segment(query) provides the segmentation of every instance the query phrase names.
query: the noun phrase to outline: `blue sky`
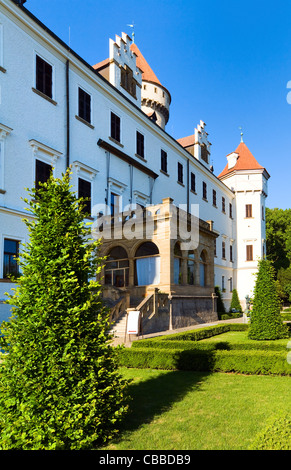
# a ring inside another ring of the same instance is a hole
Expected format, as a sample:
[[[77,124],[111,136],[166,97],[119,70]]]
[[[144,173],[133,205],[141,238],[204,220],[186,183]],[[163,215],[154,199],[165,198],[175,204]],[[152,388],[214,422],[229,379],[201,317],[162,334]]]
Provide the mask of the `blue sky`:
[[[267,204],[269,208],[279,207],[285,209],[291,207],[290,187],[291,173],[291,105],[287,101],[287,84],[291,79],[291,30],[290,26],[291,4],[290,0],[258,0],[254,1],[210,0],[203,2],[196,0],[140,0],[122,2],[115,0],[27,0],[26,7],[65,42],[71,41],[71,48],[92,65],[109,56],[109,38],[113,39],[123,31],[131,35],[131,29],[128,24],[135,23],[136,44],[163,85],[170,91],[172,98],[169,122],[166,129],[175,139],[192,134],[200,120],[206,122],[210,140],[212,144],[212,157],[215,173],[219,175],[226,163],[226,155],[235,150],[240,141],[240,125],[244,132],[244,141],[261,165],[265,166],[271,175]]]

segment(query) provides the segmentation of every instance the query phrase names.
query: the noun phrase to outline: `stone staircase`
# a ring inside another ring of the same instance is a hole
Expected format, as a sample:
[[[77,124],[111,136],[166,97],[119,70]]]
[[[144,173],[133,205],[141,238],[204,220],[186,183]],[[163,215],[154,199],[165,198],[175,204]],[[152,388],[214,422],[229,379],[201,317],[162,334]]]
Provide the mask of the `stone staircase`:
[[[110,331],[110,334],[114,335],[115,338],[119,338],[124,339],[126,336],[127,315],[127,314],[125,311],[124,313],[121,317],[117,322],[115,322]]]

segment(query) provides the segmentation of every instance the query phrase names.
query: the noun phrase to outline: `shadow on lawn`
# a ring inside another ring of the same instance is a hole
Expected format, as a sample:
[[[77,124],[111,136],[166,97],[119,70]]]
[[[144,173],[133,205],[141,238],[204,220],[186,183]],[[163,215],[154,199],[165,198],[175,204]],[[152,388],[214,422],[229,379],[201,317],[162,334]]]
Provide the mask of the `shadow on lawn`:
[[[157,371],[158,375],[147,380],[142,380],[138,382],[132,382],[129,386],[128,392],[132,399],[130,404],[130,408],[128,413],[120,427],[120,434],[115,441],[122,440],[122,434],[126,431],[134,431],[144,424],[149,423],[155,418],[169,410],[175,402],[182,400],[189,391],[199,390],[203,382],[212,373],[210,372],[165,371]]]

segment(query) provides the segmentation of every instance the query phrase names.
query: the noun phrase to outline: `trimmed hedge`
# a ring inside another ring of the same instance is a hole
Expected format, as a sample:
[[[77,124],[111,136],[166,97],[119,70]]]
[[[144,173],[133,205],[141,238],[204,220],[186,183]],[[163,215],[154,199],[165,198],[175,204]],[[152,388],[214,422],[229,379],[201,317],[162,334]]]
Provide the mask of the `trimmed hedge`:
[[[140,368],[149,368],[169,370],[210,371],[232,372],[248,374],[258,374],[291,375],[291,366],[287,361],[287,350],[282,345],[272,341],[249,341],[242,343],[230,343],[226,341],[202,342],[200,340],[212,337],[230,331],[248,331],[248,324],[223,324],[190,331],[143,340],[133,342],[131,348],[120,348],[120,364],[125,367]]]
[[[225,324],[214,326],[207,327],[195,330],[192,330],[175,334],[167,335],[157,338],[158,341],[186,341],[188,340],[193,341],[197,341],[215,336],[224,333],[231,331],[244,331],[248,330],[248,324],[237,324]]]
[[[271,423],[262,431],[256,436],[253,442],[249,448],[249,450],[291,450],[291,416],[281,416],[273,418]]]
[[[207,350],[211,351],[220,350],[252,350],[281,351],[286,349],[281,344],[275,343],[271,341],[249,341],[242,343],[233,343],[226,341],[219,341],[209,342],[205,343],[197,341],[183,341],[183,344],[181,346],[181,341],[165,341],[167,340],[160,341],[148,339],[146,340],[133,341],[131,348],[138,349],[152,348],[167,349],[176,349],[191,350],[195,349],[200,350]]]
[[[291,375],[291,366],[287,361],[287,351],[240,350],[235,350],[227,351],[223,350],[175,349],[145,348],[122,348],[120,351],[120,364],[125,367],[134,368],[148,368],[170,370],[204,371],[215,372],[232,372],[248,374],[279,375]]]

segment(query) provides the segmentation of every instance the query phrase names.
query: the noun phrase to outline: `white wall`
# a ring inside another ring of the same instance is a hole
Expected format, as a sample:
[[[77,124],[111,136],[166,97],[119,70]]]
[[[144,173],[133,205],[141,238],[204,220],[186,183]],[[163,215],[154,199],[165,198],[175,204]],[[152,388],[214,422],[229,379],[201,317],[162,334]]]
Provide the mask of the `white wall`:
[[[55,175],[60,176],[66,169],[66,59],[70,58],[70,163],[79,162],[93,171],[87,173],[92,185],[93,204],[105,202],[107,183],[107,156],[105,151],[96,144],[101,138],[159,175],[153,187],[152,204],[161,203],[163,198],[171,197],[176,205],[187,203],[187,160],[189,160],[189,175],[192,171],[196,176],[196,194],[190,192],[189,204],[199,204],[199,214],[201,219],[214,222],[214,230],[218,233],[215,283],[221,287],[221,278],[224,272],[225,279],[234,278],[233,287],[236,287],[235,273],[241,257],[236,231],[236,220],[240,213],[243,200],[239,198],[236,203],[234,193],[202,164],[189,154],[165,132],[156,125],[104,80],[72,54],[68,55],[68,51],[9,0],[0,0],[0,22],[3,26],[4,51],[3,65],[7,73],[0,72],[2,96],[0,107],[2,123],[13,130],[5,139],[4,170],[4,195],[0,194],[0,243],[5,235],[23,240],[27,239],[26,229],[21,219],[25,208],[21,198],[27,196],[25,187],[31,188],[34,184],[35,159],[40,158],[55,165]],[[134,167],[131,189],[130,167],[128,163],[111,154],[110,161],[110,177],[122,185],[123,208],[129,203],[131,194],[138,192],[149,198],[152,182],[147,174]],[[35,57],[37,53],[53,66],[53,103],[36,94],[32,89],[35,85]],[[76,119],[78,112],[78,90],[79,86],[92,96],[92,106],[91,127]],[[110,142],[110,116],[111,110],[121,117],[121,145]],[[145,161],[136,156],[136,130],[145,134]],[[161,148],[168,154],[168,177],[160,171]],[[184,165],[184,187],[177,182],[177,161]],[[202,181],[207,183],[208,201],[202,199]],[[223,238],[226,243],[226,260],[222,260],[221,246]],[[212,189],[217,191],[217,208],[212,205]],[[77,182],[77,166],[73,168],[73,183],[76,190]],[[233,263],[229,259],[229,243],[233,243]],[[221,197],[225,197],[226,213],[221,210]],[[229,216],[229,203],[233,204],[233,220]],[[0,270],[3,265],[3,249],[0,249]],[[3,292],[3,284],[0,280],[0,299]],[[32,140],[42,145],[31,145]],[[257,227],[252,227],[250,231],[257,231]],[[229,299],[232,293],[225,291]]]

